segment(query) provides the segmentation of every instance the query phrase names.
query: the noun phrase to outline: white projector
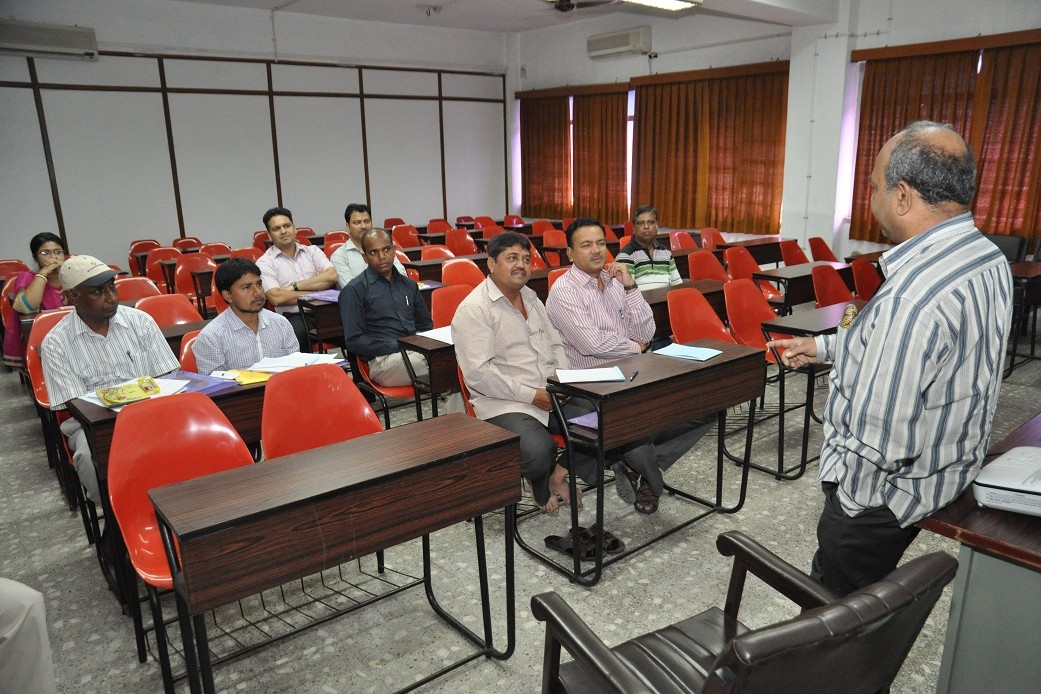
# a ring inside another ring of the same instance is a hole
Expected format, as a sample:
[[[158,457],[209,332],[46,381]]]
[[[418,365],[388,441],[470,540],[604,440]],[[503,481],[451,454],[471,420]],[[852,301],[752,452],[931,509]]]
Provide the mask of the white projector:
[[[1041,447],[1024,446],[1011,449],[983,467],[973,484],[974,498],[979,506],[1037,516],[1041,516]]]

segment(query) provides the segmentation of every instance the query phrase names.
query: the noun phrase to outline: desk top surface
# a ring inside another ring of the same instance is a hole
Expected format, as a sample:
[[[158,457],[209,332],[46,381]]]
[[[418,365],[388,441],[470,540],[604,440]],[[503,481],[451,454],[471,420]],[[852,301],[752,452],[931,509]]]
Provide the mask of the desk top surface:
[[[769,270],[762,270],[753,274],[761,277],[785,280],[811,276],[813,267],[826,265],[830,265],[838,271],[846,270],[851,266],[843,262],[820,261],[814,261],[814,262],[782,267]]]
[[[763,329],[778,332],[801,335],[818,335],[835,331],[842,317],[846,307],[850,303],[856,305],[858,309],[862,308],[867,302],[861,299],[855,299],[850,302],[846,302],[808,311],[799,312],[786,316],[771,319],[762,323]]]
[[[779,244],[782,241],[787,240],[778,235],[769,235],[756,238],[722,242],[717,244],[720,247],[750,247],[775,244]]]
[[[416,268],[428,266],[443,265],[447,260],[464,259],[468,259],[472,260],[476,263],[479,261],[486,260],[488,256],[487,253],[479,253],[475,254],[461,255],[453,258],[437,258],[424,260],[411,261],[403,264],[406,267]]]
[[[1013,278],[1023,280],[1032,280],[1041,277],[1041,261],[1018,261],[1010,264],[1010,270]]]
[[[919,522],[919,526],[943,536],[954,539],[961,543],[1015,563],[1041,570],[1041,517],[992,509],[979,508],[975,502],[970,488],[951,504]],[[1041,446],[1041,413],[1019,427],[990,449],[985,465],[997,455],[1017,446]]]
[[[427,467],[468,454],[501,446],[519,439],[516,434],[462,414],[453,414],[395,427],[386,431],[150,490],[149,494],[157,510],[177,536],[184,538],[197,534],[215,532],[235,521],[261,515],[350,487],[360,487]]]
[[[722,292],[724,282],[717,280],[684,280],[682,283],[645,290],[641,292],[649,304],[653,304],[667,300],[667,294],[671,291],[684,288],[694,288],[704,295],[718,292]]]

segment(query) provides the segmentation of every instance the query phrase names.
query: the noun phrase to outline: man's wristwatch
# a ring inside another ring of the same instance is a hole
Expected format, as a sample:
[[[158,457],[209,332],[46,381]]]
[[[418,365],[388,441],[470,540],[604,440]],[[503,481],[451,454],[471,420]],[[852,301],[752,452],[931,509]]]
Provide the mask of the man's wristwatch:
[[[625,285],[622,286],[625,291],[629,291],[638,287],[637,283],[634,282],[633,284]]]
[[[292,287],[294,291],[299,291],[298,287],[298,283],[299,282],[295,281],[292,283]]]

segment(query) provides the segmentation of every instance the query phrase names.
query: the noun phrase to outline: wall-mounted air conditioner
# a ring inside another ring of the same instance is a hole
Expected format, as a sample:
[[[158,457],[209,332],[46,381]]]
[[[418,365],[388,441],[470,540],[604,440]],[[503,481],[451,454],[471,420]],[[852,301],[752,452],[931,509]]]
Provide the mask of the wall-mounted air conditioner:
[[[95,31],[91,28],[0,20],[0,54],[28,56],[46,58],[78,59],[95,61],[99,58]]]
[[[587,54],[589,58],[599,58],[630,54],[647,54],[651,52],[651,26],[641,26],[629,30],[587,37]]]

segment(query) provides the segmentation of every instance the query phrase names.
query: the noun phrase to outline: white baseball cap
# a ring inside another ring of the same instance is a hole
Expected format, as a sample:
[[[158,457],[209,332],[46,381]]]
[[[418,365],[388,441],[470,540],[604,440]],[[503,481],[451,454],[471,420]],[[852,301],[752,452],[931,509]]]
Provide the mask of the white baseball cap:
[[[75,255],[65,260],[59,270],[60,281],[64,289],[69,290],[82,286],[93,287],[100,286],[115,277],[117,273],[110,267],[93,256],[85,255]]]

